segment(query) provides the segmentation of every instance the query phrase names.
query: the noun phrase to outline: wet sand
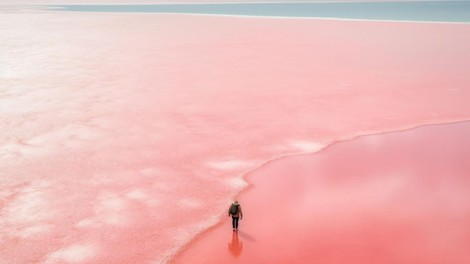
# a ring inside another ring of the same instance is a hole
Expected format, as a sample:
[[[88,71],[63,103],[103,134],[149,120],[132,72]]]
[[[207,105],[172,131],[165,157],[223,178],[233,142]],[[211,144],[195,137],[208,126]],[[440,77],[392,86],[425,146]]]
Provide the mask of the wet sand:
[[[470,122],[443,125],[427,126],[407,131],[360,137],[355,140],[337,143],[316,154],[288,157],[274,161],[246,176],[252,187],[238,195],[246,216],[241,222],[238,234],[231,231],[231,222],[227,220],[198,238],[171,263],[351,263],[355,264],[382,263],[469,263],[470,227],[470,165],[468,161],[470,154]]]

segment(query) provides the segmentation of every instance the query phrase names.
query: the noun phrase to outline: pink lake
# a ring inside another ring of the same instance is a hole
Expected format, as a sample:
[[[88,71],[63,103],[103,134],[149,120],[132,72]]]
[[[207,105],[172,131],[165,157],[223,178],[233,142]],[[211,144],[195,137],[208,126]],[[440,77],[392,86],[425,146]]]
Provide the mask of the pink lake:
[[[350,141],[339,142],[316,154],[288,157],[274,161],[247,175],[250,187],[238,196],[244,213],[238,232],[232,232],[230,221],[225,221],[196,240],[176,258],[174,263],[303,263],[308,262],[339,263],[466,263],[470,261],[468,249],[470,242],[470,195],[468,191],[470,184],[468,157],[470,153],[470,122],[422,127],[406,131],[361,137]]]
[[[170,263],[182,248],[197,250],[196,236],[202,241],[225,220],[227,207],[240,191],[248,213],[265,201],[244,175],[258,168],[260,175],[285,168],[309,176],[315,163],[309,156],[299,156],[284,167],[265,163],[289,155],[315,153],[332,143],[361,136],[408,129],[427,124],[439,124],[469,120],[470,76],[470,24],[453,24],[219,17],[181,15],[69,13],[3,10],[0,16],[0,244],[0,263]],[[400,172],[399,178],[388,175],[375,182],[370,174],[362,185],[359,178],[343,178],[334,165],[325,167],[330,178],[314,178],[305,182],[289,181],[292,191],[303,186],[311,191],[288,197],[300,205],[295,221],[309,221],[319,209],[324,214],[320,220],[301,232],[286,232],[297,222],[285,222],[280,234],[293,235],[292,241],[313,241],[317,251],[307,254],[302,247],[291,243],[288,235],[281,248],[288,256],[325,257],[338,246],[339,241],[327,237],[342,225],[332,220],[347,216],[346,226],[372,226],[372,231],[352,246],[369,246],[375,235],[393,228],[412,241],[416,233],[405,233],[422,223],[418,234],[442,234],[430,228],[440,223],[455,223],[444,240],[438,239],[423,249],[410,242],[401,246],[400,256],[407,256],[406,248],[426,251],[433,247],[440,248],[435,258],[445,263],[467,263],[469,257],[460,249],[468,243],[468,230],[462,222],[468,220],[468,197],[463,189],[469,181],[464,177],[446,178],[433,177],[430,183],[418,177],[438,170]],[[363,152],[375,151],[377,146],[359,147],[361,155],[351,150],[346,157],[330,159],[376,173],[400,160],[386,154],[374,162],[378,168],[368,166]],[[377,242],[376,253],[358,253],[341,243],[345,255],[376,263],[388,248]],[[338,216],[333,209],[348,209],[337,196],[342,192],[357,193],[368,190],[351,201],[361,206]],[[403,214],[399,221],[382,222],[387,211],[376,211],[384,201]],[[246,235],[239,238],[246,246],[240,257],[256,256],[249,248],[249,226],[259,224],[248,217],[244,221]],[[397,147],[424,152],[426,143],[414,145],[412,138]],[[468,156],[468,145],[454,143],[456,156],[462,159]],[[356,227],[347,232],[345,244],[355,240],[359,231]],[[339,143],[318,153],[328,162],[328,154],[343,144]],[[420,214],[412,212],[413,206],[425,204],[429,210]],[[402,257],[391,263],[417,263],[419,259]],[[405,192],[394,201],[386,200],[401,187]],[[452,249],[440,242],[459,238]],[[264,242],[272,233],[250,236]],[[317,226],[328,222],[332,228],[319,232]],[[326,205],[315,199],[321,194],[330,199]],[[436,138],[453,133],[444,126]],[[222,237],[225,255],[231,238]],[[267,195],[280,186],[265,185]],[[269,247],[259,251],[258,259],[263,259],[263,251],[280,249]],[[440,170],[457,169],[453,162]],[[401,241],[389,234],[385,241]],[[387,140],[385,150],[396,146]],[[456,210],[439,218],[440,212]],[[429,137],[417,135],[416,142]],[[424,192],[424,196],[412,196],[417,192]],[[359,138],[360,143],[373,137]],[[408,204],[399,199],[411,198]],[[364,219],[361,215],[378,217]],[[460,258],[450,259],[451,253]]]

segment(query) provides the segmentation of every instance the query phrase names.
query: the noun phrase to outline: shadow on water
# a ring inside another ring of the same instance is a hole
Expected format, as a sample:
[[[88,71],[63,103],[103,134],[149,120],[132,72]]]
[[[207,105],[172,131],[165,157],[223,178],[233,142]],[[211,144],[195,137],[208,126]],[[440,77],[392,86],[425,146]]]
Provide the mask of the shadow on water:
[[[233,256],[238,257],[241,253],[243,249],[243,242],[239,240],[238,232],[234,231],[232,237],[232,241],[228,244],[228,248],[230,252]]]
[[[247,233],[242,231],[238,231],[239,236],[246,240],[253,241],[251,242],[256,242],[256,239],[254,237]]]

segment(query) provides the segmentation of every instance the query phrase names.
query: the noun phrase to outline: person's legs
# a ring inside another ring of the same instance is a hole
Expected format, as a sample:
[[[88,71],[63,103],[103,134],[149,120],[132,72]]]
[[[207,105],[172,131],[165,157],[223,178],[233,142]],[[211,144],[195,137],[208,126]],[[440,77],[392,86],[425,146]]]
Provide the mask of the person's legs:
[[[232,217],[232,225],[233,229],[238,229],[238,222],[239,218],[237,217]]]

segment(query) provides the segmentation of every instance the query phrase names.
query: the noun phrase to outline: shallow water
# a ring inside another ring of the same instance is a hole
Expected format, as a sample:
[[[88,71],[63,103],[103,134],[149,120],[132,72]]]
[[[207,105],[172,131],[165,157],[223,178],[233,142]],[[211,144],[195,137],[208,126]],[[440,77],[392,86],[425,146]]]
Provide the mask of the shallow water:
[[[274,161],[246,176],[252,186],[237,197],[243,207],[244,217],[240,223],[238,233],[232,232],[229,220],[195,240],[173,263],[300,263],[320,261],[333,264],[350,263],[358,264],[379,263],[469,263],[470,255],[467,249],[470,242],[470,192],[470,162],[470,122],[428,126],[410,130],[362,137],[349,141],[339,142],[316,154],[288,157]]]
[[[176,4],[154,5],[64,5],[50,6],[50,8],[67,11],[94,12],[110,12],[167,13],[209,14],[216,15],[234,15],[272,17],[309,17],[332,18],[359,19],[382,20],[425,21],[456,22],[470,22],[470,1],[423,1],[409,2],[375,2],[341,3],[247,3],[225,4]]]
[[[424,124],[469,120],[470,77],[467,73],[470,66],[470,28],[465,24],[390,23],[347,21],[291,20],[173,15],[41,11],[24,13],[4,13],[0,15],[1,54],[0,77],[0,259],[7,263],[165,263],[194,237],[219,221],[231,199],[247,185],[241,176],[269,161],[284,155],[315,152],[332,142],[361,135],[409,128]]]

